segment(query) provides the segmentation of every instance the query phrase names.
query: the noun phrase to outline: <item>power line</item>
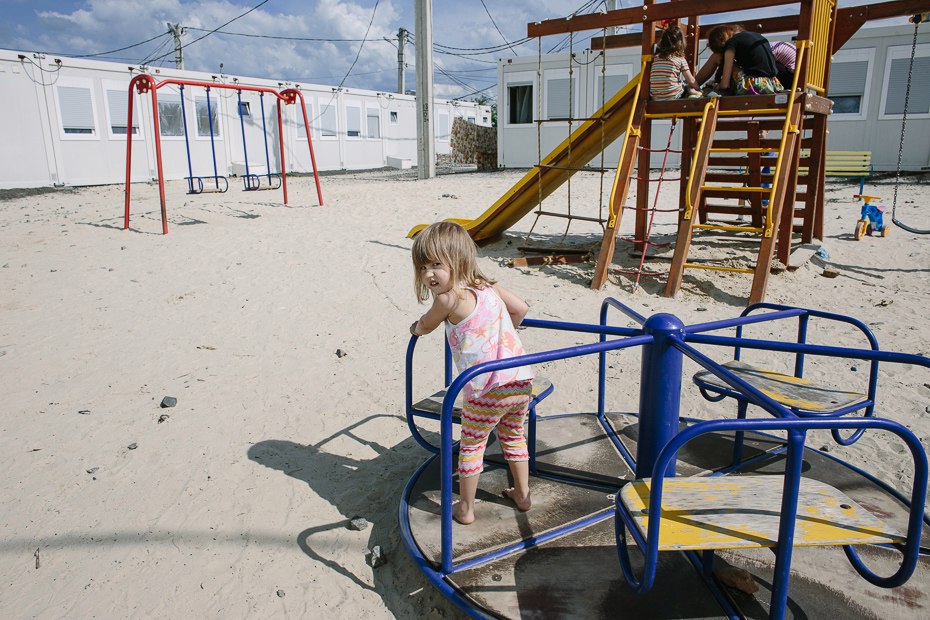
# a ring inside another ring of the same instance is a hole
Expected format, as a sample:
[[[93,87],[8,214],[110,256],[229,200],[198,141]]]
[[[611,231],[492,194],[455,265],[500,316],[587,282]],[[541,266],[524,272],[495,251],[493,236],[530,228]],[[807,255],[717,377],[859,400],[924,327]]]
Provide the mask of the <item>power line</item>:
[[[182,45],[180,49],[183,49],[215,33],[226,26],[256,10],[270,1],[271,0],[261,0],[263,1],[256,5],[230,20],[194,40]],[[174,50],[173,51],[159,57],[151,59],[150,62],[156,62],[176,52]]]
[[[217,34],[255,38],[259,38],[279,40],[315,42],[364,42],[364,39],[349,39],[329,38],[299,37],[272,35],[266,35],[235,32],[220,30],[208,31],[205,29],[187,27],[187,30],[207,32],[213,32]]]
[[[64,54],[65,53],[55,55],[64,55],[73,58],[89,58],[103,56],[114,53],[137,47],[153,41],[159,38],[171,34],[167,31],[164,32],[146,40],[123,47],[117,49],[89,54],[78,55]]]
[[[366,32],[354,60],[337,88],[337,90],[342,87],[345,81],[350,75],[352,70],[356,64],[364,47],[375,17],[380,0],[376,0]]]
[[[486,12],[492,24],[510,49],[514,56],[517,56],[517,54],[513,49],[509,42],[497,25],[486,5],[484,0],[480,0],[480,1]]]

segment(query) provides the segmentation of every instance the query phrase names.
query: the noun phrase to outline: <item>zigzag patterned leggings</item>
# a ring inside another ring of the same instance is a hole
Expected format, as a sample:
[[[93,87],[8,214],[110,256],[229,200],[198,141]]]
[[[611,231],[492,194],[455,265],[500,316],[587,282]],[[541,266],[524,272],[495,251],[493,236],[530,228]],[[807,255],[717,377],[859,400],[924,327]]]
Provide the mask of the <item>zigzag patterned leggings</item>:
[[[466,394],[462,413],[460,450],[458,465],[458,473],[460,477],[469,477],[479,475],[483,468],[483,459],[486,446],[491,431],[496,429],[498,439],[501,444],[504,456],[507,461],[527,461],[529,457],[524,431],[524,424],[532,391],[532,380],[514,382],[493,388],[481,395]]]

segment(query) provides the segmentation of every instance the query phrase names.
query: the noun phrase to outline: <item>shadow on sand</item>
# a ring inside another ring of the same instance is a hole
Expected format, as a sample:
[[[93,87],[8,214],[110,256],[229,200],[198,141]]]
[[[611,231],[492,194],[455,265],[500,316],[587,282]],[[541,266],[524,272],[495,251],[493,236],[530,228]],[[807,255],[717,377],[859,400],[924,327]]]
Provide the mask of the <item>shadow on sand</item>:
[[[381,596],[387,609],[396,617],[411,617],[424,615],[434,607],[443,618],[458,617],[458,611],[431,587],[410,558],[402,541],[397,520],[397,506],[408,478],[427,455],[411,437],[391,447],[379,444],[374,438],[384,436],[383,425],[391,421],[406,424],[401,416],[375,413],[313,444],[306,445],[287,440],[270,439],[257,442],[248,451],[248,459],[304,482],[320,497],[336,508],[346,519],[310,527],[300,532],[295,542],[306,555],[323,566],[345,577],[361,588],[376,592]],[[316,541],[319,534],[348,527],[348,521],[358,515],[370,523],[369,529],[358,534],[367,537],[368,554],[365,561],[370,565],[370,549],[379,544],[388,558],[388,563],[372,569],[372,577],[356,574],[322,551],[324,543]],[[356,458],[344,454],[360,454]]]

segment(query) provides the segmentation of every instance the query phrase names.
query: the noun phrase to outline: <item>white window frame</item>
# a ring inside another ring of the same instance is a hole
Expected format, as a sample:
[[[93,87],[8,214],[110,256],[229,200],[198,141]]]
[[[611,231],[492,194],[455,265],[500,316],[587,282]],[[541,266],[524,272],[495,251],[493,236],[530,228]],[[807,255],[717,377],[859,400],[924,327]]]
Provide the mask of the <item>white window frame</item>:
[[[300,105],[302,100],[297,96],[294,107],[296,140],[307,142],[307,133],[302,131],[303,115]],[[313,98],[304,96],[303,103],[306,109],[307,117],[310,124],[309,131],[312,140],[316,138],[314,128],[315,124],[314,122],[313,111],[316,107]]]
[[[211,138],[209,131],[203,135],[200,134],[199,117],[197,109],[197,105],[199,100],[206,102],[206,91],[200,91],[196,93],[191,92],[191,98],[193,111],[192,118],[194,130],[192,137],[196,140],[209,142]],[[220,113],[220,102],[219,89],[211,89],[210,104],[211,112],[215,112],[217,120],[217,129],[213,136],[214,141],[220,141],[224,139],[225,133],[225,129],[223,125],[223,114]],[[238,123],[238,114],[235,118]]]
[[[543,97],[542,101],[543,109],[543,118],[549,120],[556,120],[551,118],[549,108],[549,98],[550,82],[554,80],[570,80],[571,96],[572,98],[569,109],[570,115],[575,119],[586,116],[581,109],[580,105],[581,99],[580,95],[581,77],[581,71],[576,71],[570,72],[568,68],[558,68],[554,69],[548,69],[543,71]],[[568,123],[567,118],[564,122]]]
[[[144,119],[143,115],[142,96],[137,93],[134,88],[131,96],[135,98],[133,105],[133,111],[138,130],[135,134],[129,134],[129,127],[126,134],[113,133],[114,120],[119,121],[120,125],[123,119],[113,119],[111,116],[109,96],[109,92],[113,91],[128,95],[129,82],[123,83],[123,82],[103,80],[101,83],[105,102],[105,115],[107,122],[107,133],[110,140],[125,140],[126,135],[132,135],[134,141],[143,141],[143,125]]]
[[[364,128],[362,122],[362,113],[364,109],[364,103],[359,100],[351,100],[344,103],[345,134],[346,140],[362,140],[364,137]],[[350,118],[350,110],[357,111],[358,127],[358,136],[349,136]]]
[[[391,125],[395,125],[399,124],[399,110],[389,110],[389,122]]]
[[[600,59],[594,64],[598,65],[593,71],[592,78],[592,112],[598,109],[602,106],[601,97],[601,68],[599,67]],[[627,85],[634,76],[633,65],[628,62],[623,64],[616,64],[604,66],[604,77],[610,77],[624,75],[627,79]],[[611,97],[605,97],[604,102],[605,104]]]
[[[885,68],[882,87],[879,120],[901,120],[904,114],[886,114],[885,109],[887,99],[887,95],[891,73],[892,60],[902,60],[909,61],[911,53],[911,45],[905,46],[889,46],[886,51]],[[915,58],[923,58],[930,57],[930,43],[918,44],[915,53]],[[912,110],[908,110],[907,115],[908,120],[915,119],[930,119],[930,109],[926,112],[916,112]]]
[[[167,102],[177,98],[182,108],[185,104],[185,98],[181,96],[180,90],[172,87],[166,87],[160,90],[158,97],[158,105],[161,105],[163,101]],[[161,133],[162,124],[160,114],[159,116],[159,127],[160,139],[163,141],[183,141],[189,130],[185,123],[186,109],[178,112],[181,114],[180,120],[183,132],[181,136],[167,136]],[[155,110],[157,114],[161,113],[157,110]]]
[[[365,123],[364,128],[365,130],[364,134],[366,139],[375,140],[381,140],[384,134],[383,127],[381,109],[381,105],[371,105],[369,104],[365,106]],[[368,119],[372,117],[378,118],[378,128],[379,136],[373,136],[369,135],[369,130]]]
[[[504,73],[504,86],[503,90],[504,94],[505,102],[503,119],[499,119],[505,127],[532,127],[535,121],[539,116],[539,110],[537,110],[537,104],[538,100],[537,96],[539,85],[537,79],[536,71],[527,71],[523,72]],[[514,86],[530,86],[532,90],[532,110],[530,123],[510,123],[510,105],[509,88]]]
[[[860,121],[867,120],[870,101],[870,96],[874,66],[875,54],[875,48],[853,48],[855,49],[840,50],[835,53],[832,58],[831,63],[835,64],[845,62],[856,62],[867,61],[868,65],[859,113],[855,114],[851,113],[834,113],[830,115],[830,122],[839,121]]]
[[[332,97],[327,104],[319,103],[319,128],[320,140],[325,141],[339,141],[339,122],[340,116],[338,112],[339,105],[339,101],[337,97]],[[327,111],[332,114],[333,127],[332,128],[333,133],[331,135],[327,134],[326,117]]]
[[[447,105],[437,105],[435,108],[435,116],[436,120],[434,128],[434,132],[436,140],[449,141],[451,134],[451,126],[453,118],[452,112]],[[443,129],[440,122],[443,117],[445,117],[445,133],[443,136]]]
[[[57,82],[54,90],[56,105],[58,112],[58,124],[60,139],[68,141],[99,141],[101,138],[96,105],[96,95],[94,81],[90,79],[60,77]],[[79,133],[75,134],[65,132],[64,121],[64,116],[62,112],[60,94],[59,96],[59,87],[78,88],[82,88],[88,90],[90,97],[92,118],[94,123],[92,133],[86,134]]]

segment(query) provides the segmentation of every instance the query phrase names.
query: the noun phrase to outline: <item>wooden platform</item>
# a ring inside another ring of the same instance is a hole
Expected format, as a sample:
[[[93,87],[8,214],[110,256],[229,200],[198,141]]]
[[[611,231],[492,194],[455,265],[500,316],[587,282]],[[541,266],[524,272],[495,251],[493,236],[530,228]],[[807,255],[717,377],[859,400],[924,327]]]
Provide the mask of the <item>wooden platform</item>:
[[[740,361],[733,360],[723,364],[726,368],[769,397],[786,406],[814,413],[828,413],[866,400],[866,394],[842,390],[832,386],[817,384],[805,379],[760,368]],[[712,389],[717,388],[728,390],[733,389],[722,380],[708,371],[700,371],[693,377],[696,384]]]

